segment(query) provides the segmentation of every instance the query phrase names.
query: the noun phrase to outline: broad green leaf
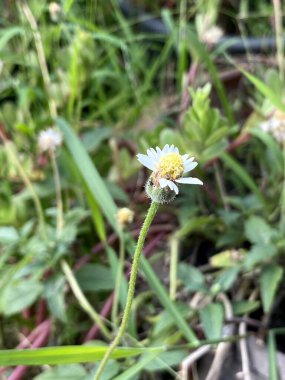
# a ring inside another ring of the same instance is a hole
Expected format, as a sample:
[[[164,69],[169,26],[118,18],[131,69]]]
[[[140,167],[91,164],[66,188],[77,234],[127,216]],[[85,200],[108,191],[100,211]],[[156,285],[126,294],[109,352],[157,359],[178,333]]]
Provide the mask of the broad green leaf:
[[[114,283],[111,271],[108,267],[100,264],[87,264],[82,267],[76,272],[76,277],[78,282],[80,286],[83,291],[93,291],[106,290],[110,290],[114,288]]]
[[[64,297],[64,293],[65,289],[64,288],[66,281],[64,275],[56,275],[58,276],[53,276],[47,280],[44,284],[44,294],[43,294],[47,301],[50,310],[53,315],[57,318],[63,322],[67,323],[67,317],[65,307]]]
[[[5,315],[9,316],[18,313],[34,303],[41,293],[44,287],[37,280],[27,279],[22,279],[20,280],[15,280],[11,281],[5,289],[2,296],[1,303],[1,310]]]
[[[202,324],[205,334],[208,339],[216,339],[220,338],[222,334],[222,330],[224,314],[223,308],[221,304],[217,303],[211,303],[206,306],[199,311],[199,313]]]
[[[261,295],[264,311],[267,312],[269,311],[271,307],[274,300],[274,297],[277,290],[279,284],[283,276],[284,271],[282,267],[277,265],[269,265],[264,268],[261,273],[260,277]]]
[[[108,346],[63,346],[61,347],[53,347],[34,349],[28,349],[0,350],[0,365],[3,366],[31,365],[51,365],[96,362],[102,359],[108,349]],[[120,347],[115,349],[111,355],[111,358],[115,359],[119,359],[136,356],[149,352],[152,353],[159,353],[164,351],[164,347],[138,348],[126,348]]]
[[[238,275],[240,269],[239,266],[235,266],[222,271],[217,277],[214,282],[214,283],[211,288],[211,292],[212,291],[214,295],[222,291],[226,291],[229,290],[235,281]]]
[[[270,259],[278,253],[276,245],[270,244],[255,244],[248,253],[245,259],[244,264],[245,268],[248,270],[252,269],[255,265],[266,261],[270,261]]]
[[[2,226],[4,227],[0,227],[0,245],[5,244],[9,244],[16,243],[19,239],[19,235],[17,231],[14,227],[6,227]]]
[[[262,217],[252,216],[246,221],[245,226],[245,234],[247,238],[251,243],[262,244],[269,244],[274,236],[276,235],[276,231],[271,228],[265,221]]]
[[[231,249],[233,250],[227,250],[214,255],[210,258],[210,262],[213,267],[218,268],[231,267],[235,266],[244,260],[245,255],[245,251],[243,250],[237,250]]]
[[[178,266],[178,277],[183,283],[189,291],[205,290],[205,288],[204,284],[205,280],[203,274],[196,268],[194,266],[188,265],[184,263],[180,263]]]

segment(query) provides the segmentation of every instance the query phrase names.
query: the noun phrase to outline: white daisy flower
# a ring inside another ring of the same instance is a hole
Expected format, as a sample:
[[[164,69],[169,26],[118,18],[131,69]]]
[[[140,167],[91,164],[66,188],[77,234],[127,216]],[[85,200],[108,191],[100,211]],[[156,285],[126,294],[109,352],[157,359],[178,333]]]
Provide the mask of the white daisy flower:
[[[179,153],[179,149],[173,145],[169,146],[167,143],[162,150],[158,147],[155,149],[151,148],[147,150],[147,155],[141,154],[137,154],[138,161],[154,172],[151,174],[148,184],[149,185],[156,189],[164,189],[175,193],[175,195],[179,193],[179,189],[177,184],[190,184],[203,185],[203,182],[196,178],[190,177],[182,178],[184,174],[189,172],[195,168],[198,164],[198,163],[194,161],[194,157],[190,158],[188,154],[182,155]]]
[[[273,114],[269,119],[265,121],[260,124],[260,128],[265,132],[272,134],[273,136],[279,143],[283,143],[285,140],[285,115],[282,111],[276,110],[275,110]]]
[[[213,45],[217,44],[224,34],[223,30],[219,27],[214,25],[209,28],[201,33],[200,38],[202,42],[208,45]]]
[[[38,137],[38,145],[41,152],[52,150],[54,151],[56,148],[62,144],[62,136],[60,132],[56,129],[51,127],[41,132],[40,133]]]

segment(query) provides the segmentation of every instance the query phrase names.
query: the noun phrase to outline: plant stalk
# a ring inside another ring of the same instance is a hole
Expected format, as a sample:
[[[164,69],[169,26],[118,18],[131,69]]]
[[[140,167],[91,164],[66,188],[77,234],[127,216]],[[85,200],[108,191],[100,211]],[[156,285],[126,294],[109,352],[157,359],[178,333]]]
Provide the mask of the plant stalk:
[[[109,347],[104,356],[95,375],[94,380],[99,380],[110,357],[115,348],[117,347],[121,340],[124,334],[127,327],[128,322],[133,300],[135,291],[136,280],[138,271],[140,258],[143,248],[145,239],[152,221],[155,216],[159,206],[159,204],[153,201],[150,206],[141,230],[138,240],[134,255],[129,283],[129,287],[128,292],[126,305],[123,316],[122,321],[117,334],[115,338]]]

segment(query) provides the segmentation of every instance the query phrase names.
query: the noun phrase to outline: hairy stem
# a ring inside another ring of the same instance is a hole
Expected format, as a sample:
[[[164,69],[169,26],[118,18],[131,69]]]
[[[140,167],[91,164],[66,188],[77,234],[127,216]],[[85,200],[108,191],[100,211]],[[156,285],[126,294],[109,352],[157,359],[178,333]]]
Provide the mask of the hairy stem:
[[[128,322],[133,300],[135,291],[136,280],[139,266],[140,257],[142,252],[145,239],[152,221],[158,209],[159,204],[155,202],[152,202],[142,227],[138,240],[134,255],[129,283],[129,287],[128,292],[126,305],[123,316],[122,321],[117,334],[110,346],[101,362],[94,378],[94,380],[99,380],[109,359],[110,359],[112,353],[117,346],[120,342],[124,334],[127,327]]]

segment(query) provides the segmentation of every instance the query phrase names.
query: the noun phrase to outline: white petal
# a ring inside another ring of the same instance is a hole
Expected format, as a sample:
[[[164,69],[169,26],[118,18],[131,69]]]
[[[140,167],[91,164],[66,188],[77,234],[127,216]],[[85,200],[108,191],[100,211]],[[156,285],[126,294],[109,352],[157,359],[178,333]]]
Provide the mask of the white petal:
[[[184,163],[184,173],[186,173],[194,169],[198,164],[197,162],[186,161],[188,162]]]
[[[170,147],[170,152],[172,152],[170,153],[175,152],[175,146],[172,144]]]
[[[149,156],[141,154],[138,154],[137,157],[139,162],[151,170],[154,170],[156,166],[156,161],[152,160]]]
[[[157,160],[158,159],[156,151],[152,148],[151,148],[147,150],[147,154],[149,158],[153,160]]]
[[[158,158],[160,158],[162,154],[162,150],[158,147],[156,147],[157,154]]]
[[[167,181],[168,182],[165,178],[161,178],[160,180],[159,178],[159,183],[161,188],[163,188],[167,186],[168,185]]]
[[[203,182],[201,181],[197,178],[188,177],[186,178],[181,178],[176,180],[176,182],[184,184],[190,184],[203,185]]]
[[[169,148],[170,150],[169,144],[166,144],[162,150],[163,153],[165,154],[169,153]]]
[[[175,192],[177,195],[179,191],[177,185],[173,182],[169,180],[167,180],[168,186],[169,186],[171,190],[175,191]]]

